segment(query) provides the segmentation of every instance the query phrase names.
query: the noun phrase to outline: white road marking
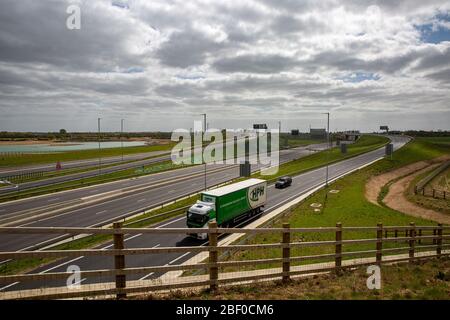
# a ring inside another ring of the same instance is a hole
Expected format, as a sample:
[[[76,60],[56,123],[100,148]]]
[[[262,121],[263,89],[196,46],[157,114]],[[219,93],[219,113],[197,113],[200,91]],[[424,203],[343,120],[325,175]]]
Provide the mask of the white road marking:
[[[137,201],[138,203],[146,201],[148,199],[143,198],[145,199],[141,199]]]
[[[84,258],[84,256],[80,256],[80,257],[75,258],[71,260],[65,262],[53,267],[43,271],[38,274],[43,274],[49,271],[51,271],[58,268],[71,263],[79,260],[83,258]]]
[[[55,199],[50,199],[46,201],[48,202],[52,202],[60,200],[60,198],[53,198]]]
[[[154,272],[152,272],[139,279],[140,280],[144,280],[154,274]],[[160,244],[158,244],[154,246],[151,248],[156,248],[160,246]]]
[[[173,223],[181,220],[186,219],[186,217],[184,216],[180,218],[167,223],[157,227],[155,228],[158,229],[164,227]]]
[[[19,283],[20,282],[17,282],[10,284],[1,288],[0,287],[0,291],[2,291]]]
[[[144,280],[150,276],[154,274],[154,272],[152,272],[139,279],[140,280]]]
[[[107,212],[109,210],[105,210],[101,211],[95,214],[97,215],[102,214]]]
[[[186,252],[186,253],[169,262],[169,264],[171,264],[188,255],[189,253],[190,255],[190,252]]]

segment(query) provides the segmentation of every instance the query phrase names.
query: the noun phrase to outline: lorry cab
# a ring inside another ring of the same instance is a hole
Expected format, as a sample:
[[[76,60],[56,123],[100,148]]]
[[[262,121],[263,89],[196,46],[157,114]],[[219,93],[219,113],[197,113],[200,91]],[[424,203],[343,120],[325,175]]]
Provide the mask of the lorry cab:
[[[214,203],[206,202],[202,201],[198,201],[194,205],[189,208],[187,212],[187,226],[190,228],[202,228],[207,227],[210,220],[215,219],[215,212]],[[207,233],[201,234],[188,234],[194,237],[202,239],[207,239]]]

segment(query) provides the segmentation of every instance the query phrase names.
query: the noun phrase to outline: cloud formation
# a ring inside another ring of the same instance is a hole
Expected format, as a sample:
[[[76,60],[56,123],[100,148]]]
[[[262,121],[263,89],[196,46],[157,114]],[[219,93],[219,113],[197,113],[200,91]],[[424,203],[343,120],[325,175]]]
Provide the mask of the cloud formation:
[[[450,6],[448,1],[395,1],[303,0],[186,1],[176,0],[3,0],[0,18],[0,130],[56,130],[62,127],[72,130],[94,130],[97,116],[104,118],[106,130],[116,130],[121,118],[127,118],[128,130],[170,130],[180,127],[189,127],[200,113],[207,112],[212,127],[248,127],[251,123],[264,121],[274,126],[280,119],[286,128],[308,129],[309,125],[323,126],[322,112],[332,112],[333,129],[347,129],[376,130],[381,123],[396,128],[449,129],[450,117]],[[70,30],[66,28],[67,7],[73,3],[81,8],[81,30]]]

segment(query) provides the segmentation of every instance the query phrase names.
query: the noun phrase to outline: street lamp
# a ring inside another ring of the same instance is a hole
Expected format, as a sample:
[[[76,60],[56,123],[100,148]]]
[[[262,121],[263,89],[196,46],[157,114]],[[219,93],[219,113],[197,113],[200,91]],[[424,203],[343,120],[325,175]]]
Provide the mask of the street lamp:
[[[328,187],[329,171],[329,163],[328,165],[329,159],[330,141],[329,127],[330,119],[330,113],[328,112],[324,113],[321,114],[327,114],[327,151],[326,156],[327,154],[326,161],[326,187]]]
[[[124,123],[124,119],[121,119],[121,137],[120,135],[121,146],[122,162],[124,161],[123,145],[123,135]]]
[[[101,118],[98,118],[98,140],[99,156],[99,176],[101,173],[101,143],[100,141],[101,137],[100,139],[101,131]]]
[[[206,162],[204,158],[203,139],[202,140],[202,157],[204,164],[204,188],[206,192],[207,186],[207,177]],[[204,117],[204,129],[203,131],[205,136],[206,132],[206,116],[207,118],[206,113],[202,113],[204,114],[200,114]]]

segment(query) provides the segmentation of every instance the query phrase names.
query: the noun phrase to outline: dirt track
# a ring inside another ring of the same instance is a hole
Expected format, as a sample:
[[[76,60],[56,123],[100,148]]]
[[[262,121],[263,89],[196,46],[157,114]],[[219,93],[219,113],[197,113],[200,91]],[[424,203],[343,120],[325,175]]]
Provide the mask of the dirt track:
[[[410,174],[422,169],[427,168],[434,164],[443,162],[444,161],[450,159],[450,156],[447,155],[431,160],[417,162],[383,174],[377,176],[373,176],[366,184],[365,189],[365,195],[368,200],[372,203],[378,205],[377,198],[381,191],[382,187],[391,181]]]
[[[378,196],[383,186],[394,180],[399,179],[390,186],[388,193],[383,200],[384,204],[393,209],[404,213],[413,216],[431,220],[441,223],[450,224],[450,216],[433,210],[424,208],[413,203],[407,200],[405,196],[405,192],[408,188],[410,184],[416,177],[424,172],[431,170],[450,158],[450,156],[446,155],[441,157],[427,161],[420,161],[387,173],[373,177],[367,182],[365,194],[367,199],[374,204],[379,205],[377,201]]]
[[[434,164],[407,176],[395,182],[390,186],[389,191],[385,198],[383,199],[383,203],[389,207],[393,209],[404,213],[413,216],[435,221],[441,223],[446,224],[450,224],[450,217],[448,214],[442,213],[429,209],[424,208],[413,203],[407,200],[405,196],[405,192],[408,188],[411,182],[419,175],[438,166],[440,164]]]

